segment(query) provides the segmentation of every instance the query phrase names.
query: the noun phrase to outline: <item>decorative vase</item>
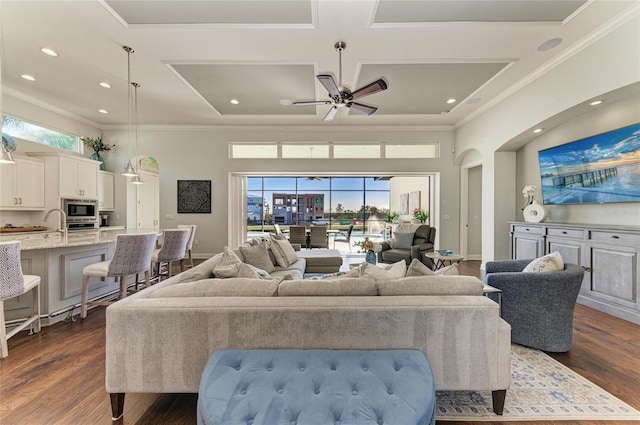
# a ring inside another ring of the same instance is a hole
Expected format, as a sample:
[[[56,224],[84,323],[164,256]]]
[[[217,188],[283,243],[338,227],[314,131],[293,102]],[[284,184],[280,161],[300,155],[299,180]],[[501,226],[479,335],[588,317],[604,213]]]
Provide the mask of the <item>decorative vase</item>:
[[[98,151],[94,151],[94,152],[90,157],[90,159],[95,160],[100,162],[100,170],[105,171],[106,171],[106,168],[104,160]]]
[[[365,259],[366,262],[374,265],[377,263],[377,259],[376,254],[373,250],[369,250],[366,254]]]
[[[526,222],[538,223],[543,222],[547,218],[548,214],[548,210],[544,206],[537,203],[538,202],[534,200],[523,209],[523,215]]]

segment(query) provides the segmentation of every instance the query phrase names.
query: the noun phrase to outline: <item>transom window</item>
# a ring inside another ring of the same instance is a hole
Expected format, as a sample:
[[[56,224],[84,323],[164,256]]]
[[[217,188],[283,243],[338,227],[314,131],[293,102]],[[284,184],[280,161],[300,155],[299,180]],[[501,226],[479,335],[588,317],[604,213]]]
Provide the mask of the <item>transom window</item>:
[[[73,152],[81,152],[81,145],[79,141],[79,137],[58,132],[23,121],[9,116],[3,115],[2,120],[2,132],[14,137]]]

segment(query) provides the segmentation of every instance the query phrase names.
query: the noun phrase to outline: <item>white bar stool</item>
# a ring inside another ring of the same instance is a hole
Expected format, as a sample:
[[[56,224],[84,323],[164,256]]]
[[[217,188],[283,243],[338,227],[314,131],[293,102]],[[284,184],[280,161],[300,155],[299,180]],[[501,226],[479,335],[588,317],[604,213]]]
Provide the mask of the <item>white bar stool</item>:
[[[33,275],[23,275],[20,260],[20,241],[9,241],[7,242],[0,242],[0,358],[4,358],[8,356],[8,339],[12,337],[25,328],[33,324],[33,332],[37,333],[41,331],[40,312],[40,290],[41,277]],[[4,301],[25,294],[33,289],[32,296],[32,314],[17,326],[9,332],[6,333],[4,307]]]
[[[155,246],[157,235],[154,233],[146,233],[144,234],[118,235],[116,239],[114,254],[111,260],[99,262],[86,266],[83,270],[82,297],[81,298],[81,318],[86,318],[88,305],[108,305],[112,302],[88,302],[89,282],[90,277],[120,277],[120,298],[127,297],[127,277],[135,274],[137,286],[137,275],[144,272],[146,286],[150,286],[150,275],[149,271],[151,262],[151,257]]]

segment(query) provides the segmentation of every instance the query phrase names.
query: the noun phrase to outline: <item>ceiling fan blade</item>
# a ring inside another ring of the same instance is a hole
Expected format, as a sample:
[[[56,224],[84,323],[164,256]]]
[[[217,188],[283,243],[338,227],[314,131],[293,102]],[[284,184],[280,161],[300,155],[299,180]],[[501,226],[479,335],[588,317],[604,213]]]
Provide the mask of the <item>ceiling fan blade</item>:
[[[340,91],[333,77],[334,76],[321,74],[316,76],[316,77],[326,89],[331,97],[335,99],[339,99],[341,95],[340,96]]]
[[[295,106],[306,106],[323,105],[329,104],[333,103],[330,101],[323,101],[325,100],[321,101],[301,101],[293,102],[292,105]]]
[[[346,104],[346,106],[356,111],[367,115],[371,115],[377,111],[377,108],[375,107],[370,106],[354,102],[350,102]]]
[[[328,122],[333,120],[338,110],[338,107],[334,105],[328,112],[323,119],[324,122]]]
[[[388,87],[386,82],[382,79],[378,79],[378,80],[360,88],[350,94],[349,99],[356,99],[364,97],[387,89]]]

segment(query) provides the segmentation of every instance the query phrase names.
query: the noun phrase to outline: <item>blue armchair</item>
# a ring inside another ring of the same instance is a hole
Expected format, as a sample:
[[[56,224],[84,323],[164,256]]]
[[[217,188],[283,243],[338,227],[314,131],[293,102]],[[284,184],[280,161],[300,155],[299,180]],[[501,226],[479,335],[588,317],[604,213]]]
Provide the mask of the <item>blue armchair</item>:
[[[573,314],[577,297],[582,283],[584,271],[581,267],[573,264],[565,264],[564,271],[548,272],[521,272],[531,260],[507,260],[507,261],[486,262],[485,283],[502,291],[502,303],[503,319],[512,326],[512,342],[522,345],[550,352],[568,352],[572,345]],[[496,298],[497,294],[490,294],[489,297]]]

